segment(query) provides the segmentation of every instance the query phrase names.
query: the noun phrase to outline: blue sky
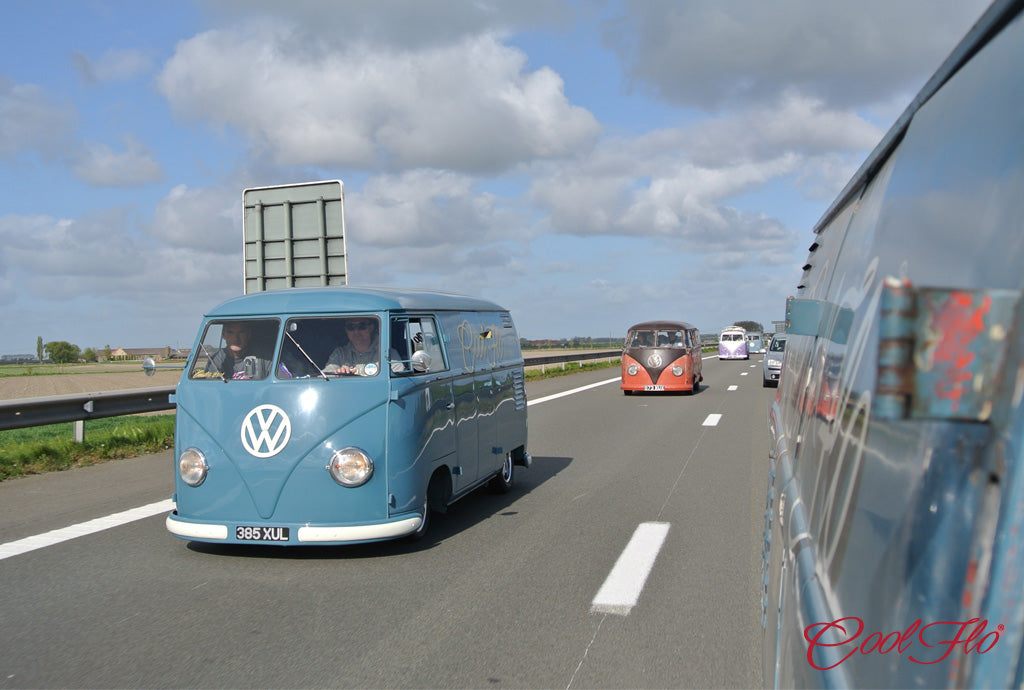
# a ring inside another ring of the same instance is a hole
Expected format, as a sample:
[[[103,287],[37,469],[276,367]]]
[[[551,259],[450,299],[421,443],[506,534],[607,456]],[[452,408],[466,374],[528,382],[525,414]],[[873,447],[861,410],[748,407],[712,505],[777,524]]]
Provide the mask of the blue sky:
[[[815,222],[898,115],[988,5],[974,0],[866,0],[856,3],[785,0],[492,1],[198,0],[187,2],[9,0],[0,32],[0,315],[0,353],[34,353],[37,336],[87,347],[190,346],[202,313],[241,291],[241,192],[248,187],[328,179],[344,181],[351,283],[444,289],[493,299],[512,311],[523,338],[622,335],[630,324],[648,319],[681,319],[710,332],[739,320],[781,320],[786,296],[794,292]]]

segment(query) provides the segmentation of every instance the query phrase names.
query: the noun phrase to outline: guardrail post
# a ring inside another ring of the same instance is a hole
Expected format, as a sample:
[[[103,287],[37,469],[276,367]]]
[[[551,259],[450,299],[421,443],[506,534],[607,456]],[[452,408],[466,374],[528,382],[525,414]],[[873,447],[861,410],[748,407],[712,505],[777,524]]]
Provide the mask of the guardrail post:
[[[74,441],[79,444],[84,443],[85,432],[84,427],[84,420],[79,420],[73,421],[74,429]]]

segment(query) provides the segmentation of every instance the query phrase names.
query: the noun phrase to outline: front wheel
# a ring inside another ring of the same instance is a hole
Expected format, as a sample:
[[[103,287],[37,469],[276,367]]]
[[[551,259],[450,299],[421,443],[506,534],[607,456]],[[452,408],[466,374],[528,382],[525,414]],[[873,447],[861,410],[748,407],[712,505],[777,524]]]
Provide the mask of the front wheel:
[[[497,475],[489,482],[488,486],[490,490],[496,493],[503,494],[507,493],[512,489],[514,481],[514,460],[512,452],[507,452],[505,456],[501,469]]]

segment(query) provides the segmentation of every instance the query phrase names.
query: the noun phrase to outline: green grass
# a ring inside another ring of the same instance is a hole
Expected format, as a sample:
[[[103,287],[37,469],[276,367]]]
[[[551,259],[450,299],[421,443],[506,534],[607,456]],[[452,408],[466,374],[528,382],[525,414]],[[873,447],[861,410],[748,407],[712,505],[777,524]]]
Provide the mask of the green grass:
[[[0,431],[0,480],[18,476],[60,470],[165,450],[173,446],[174,415],[151,415],[147,416],[128,416],[85,421],[85,442],[80,444],[74,441],[73,424],[67,423]]]
[[[545,371],[537,370],[526,371],[525,376],[526,381],[531,381],[562,376],[575,374],[583,372],[614,368],[620,368],[620,358],[615,358],[610,362],[603,360],[582,361],[582,367],[579,362],[564,362],[564,371],[561,363],[557,363],[545,365]]]

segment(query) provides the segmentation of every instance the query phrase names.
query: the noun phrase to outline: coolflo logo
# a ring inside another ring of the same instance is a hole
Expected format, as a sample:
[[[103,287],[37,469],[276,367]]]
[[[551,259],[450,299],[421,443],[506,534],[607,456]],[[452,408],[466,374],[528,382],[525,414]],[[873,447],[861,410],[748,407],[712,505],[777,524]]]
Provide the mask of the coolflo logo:
[[[263,458],[271,457],[282,451],[289,441],[291,432],[290,421],[286,413],[279,407],[267,404],[256,407],[247,414],[241,426],[241,441],[247,452],[256,457]]]
[[[857,617],[845,617],[830,623],[816,623],[804,629],[804,638],[808,642],[807,655],[808,663],[816,669],[825,670],[837,667],[857,653],[865,655],[896,653],[898,657],[918,643],[919,648],[908,655],[909,660],[918,664],[932,664],[944,661],[958,648],[966,655],[971,653],[984,654],[994,647],[1005,627],[1001,624],[986,632],[988,621],[975,617],[967,621],[941,621],[924,624],[919,618],[904,631],[897,631],[886,634],[875,632],[862,636],[865,631],[864,621]],[[838,648],[834,658],[844,655],[829,665],[820,665],[815,659],[815,648]]]

